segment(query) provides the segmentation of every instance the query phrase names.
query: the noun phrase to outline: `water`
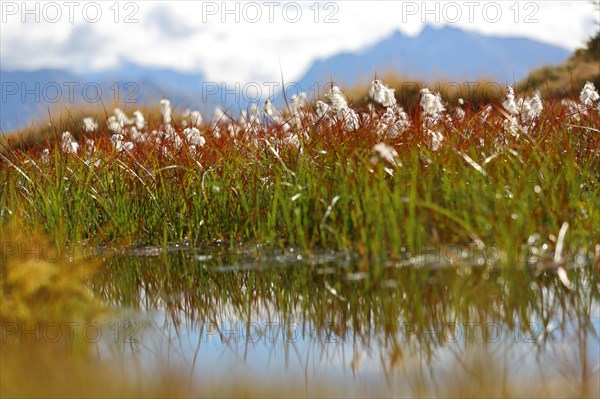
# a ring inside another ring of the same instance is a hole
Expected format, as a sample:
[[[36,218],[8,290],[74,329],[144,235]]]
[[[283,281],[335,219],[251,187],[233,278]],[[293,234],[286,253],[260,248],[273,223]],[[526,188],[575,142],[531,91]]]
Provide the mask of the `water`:
[[[174,248],[167,252],[152,247],[107,257],[105,267],[94,277],[93,290],[116,310],[101,323],[102,337],[97,343],[97,356],[116,365],[115,372],[128,374],[142,384],[169,369],[193,385],[215,387],[226,395],[237,384],[259,387],[285,386],[289,394],[312,395],[326,393],[349,396],[380,395],[478,395],[485,394],[520,395],[598,395],[600,391],[600,314],[598,277],[591,266],[568,271],[574,287],[567,289],[553,268],[517,270],[488,265],[445,264],[406,267],[406,262],[388,262],[375,275],[352,255],[328,252],[305,258],[292,249],[280,251],[244,247],[236,250],[214,249],[202,251]]]

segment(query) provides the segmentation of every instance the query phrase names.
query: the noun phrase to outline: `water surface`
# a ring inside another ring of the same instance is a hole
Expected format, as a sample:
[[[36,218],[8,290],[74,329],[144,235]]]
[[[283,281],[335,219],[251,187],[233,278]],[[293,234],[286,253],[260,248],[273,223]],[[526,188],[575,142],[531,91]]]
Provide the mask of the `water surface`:
[[[598,278],[591,265],[574,267],[567,272],[573,286],[567,288],[553,267],[502,267],[487,261],[455,258],[451,263],[425,257],[387,262],[379,268],[368,267],[353,255],[325,251],[312,256],[302,256],[295,249],[273,250],[257,247],[242,247],[231,250],[218,249],[203,250],[146,248],[108,256],[104,268],[94,277],[93,290],[118,311],[102,324],[102,338],[98,342],[98,356],[115,363],[119,373],[127,373],[142,383],[166,369],[174,370],[194,384],[222,389],[225,395],[232,384],[244,381],[256,387],[282,383],[300,396],[326,392],[336,395],[363,396],[368,394],[403,395],[501,394],[506,395],[598,395],[600,391],[600,314]]]

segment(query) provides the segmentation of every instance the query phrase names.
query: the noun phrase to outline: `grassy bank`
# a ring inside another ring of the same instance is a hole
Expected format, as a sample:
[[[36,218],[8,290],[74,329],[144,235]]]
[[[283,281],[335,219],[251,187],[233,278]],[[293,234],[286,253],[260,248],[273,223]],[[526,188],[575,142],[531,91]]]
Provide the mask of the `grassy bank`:
[[[366,257],[401,257],[408,248],[420,248],[435,243],[486,246],[500,250],[504,263],[511,263],[533,239],[553,250],[562,225],[568,223],[565,254],[592,253],[600,235],[600,131],[600,116],[595,108],[576,110],[557,102],[547,103],[539,116],[525,123],[520,115],[513,120],[501,106],[486,110],[464,109],[464,118],[457,117],[458,104],[449,106],[430,127],[425,111],[407,116],[412,124],[392,131],[395,126],[384,124],[384,109],[359,112],[357,129],[348,130],[344,120],[318,116],[311,104],[295,116],[285,113],[276,119],[268,114],[252,123],[223,120],[204,124],[192,136],[182,117],[176,117],[168,126],[156,114],[146,122],[144,140],[133,140],[126,126],[118,144],[102,123],[91,132],[85,132],[79,120],[70,125],[73,140],[60,142],[64,126],[57,126],[47,140],[48,147],[7,148],[0,166],[0,207],[3,222],[15,218],[26,228],[40,227],[59,245],[115,246],[186,243],[194,246],[215,243],[255,242],[298,247],[306,252],[320,248],[355,251]],[[76,154],[69,150],[76,140],[79,147]]]

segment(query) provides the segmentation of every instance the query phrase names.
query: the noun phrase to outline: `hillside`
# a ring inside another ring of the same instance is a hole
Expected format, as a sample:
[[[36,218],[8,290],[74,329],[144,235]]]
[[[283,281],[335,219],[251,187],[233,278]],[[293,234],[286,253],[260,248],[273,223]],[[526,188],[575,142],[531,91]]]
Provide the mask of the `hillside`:
[[[566,61],[554,67],[545,67],[536,69],[529,73],[528,77],[521,81],[520,85],[530,90],[539,90],[544,95],[559,98],[570,97],[587,81],[593,82],[596,87],[600,86],[600,29],[594,37],[589,40],[586,47],[578,50]]]
[[[600,30],[595,37],[590,38],[585,48],[578,49],[563,62],[553,65],[547,65],[533,69],[516,82],[517,92],[532,92],[538,89],[543,98],[561,99],[578,96],[579,92],[586,82],[592,82],[596,87],[600,87]],[[420,87],[425,86],[441,92],[443,99],[453,104],[461,97],[475,106],[492,102],[502,102],[505,95],[505,82],[498,80],[477,80],[476,84],[454,83],[451,76],[447,75],[443,78],[425,80],[420,83],[410,76],[388,71],[377,75],[394,90],[397,101],[409,109],[414,107],[418,104]],[[360,84],[354,86],[346,92],[356,105],[363,105],[368,99],[365,95],[368,89],[370,80],[366,80]]]

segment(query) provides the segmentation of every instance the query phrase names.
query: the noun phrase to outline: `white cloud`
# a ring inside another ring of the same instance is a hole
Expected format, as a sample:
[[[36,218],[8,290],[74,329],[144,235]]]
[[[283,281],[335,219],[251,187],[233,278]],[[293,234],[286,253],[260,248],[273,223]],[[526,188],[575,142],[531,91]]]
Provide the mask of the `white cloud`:
[[[469,10],[465,2],[457,1],[454,9],[445,2],[384,1],[319,2],[317,15],[314,1],[302,3],[302,16],[296,24],[289,21],[295,16],[293,7],[282,1],[278,7],[272,8],[265,2],[228,2],[229,11],[237,4],[238,23],[234,22],[235,14],[226,14],[221,7],[222,2],[136,2],[140,9],[126,8],[121,2],[117,23],[114,9],[110,9],[112,2],[101,2],[102,18],[96,23],[85,22],[81,10],[74,13],[74,23],[69,22],[64,8],[62,19],[56,23],[45,22],[40,5],[40,23],[34,23],[32,14],[25,16],[29,22],[21,23],[21,10],[15,16],[3,8],[0,42],[2,68],[27,69],[51,67],[75,70],[103,69],[116,66],[121,57],[136,63],[188,71],[204,72],[210,81],[243,82],[258,80],[280,81],[281,68],[287,81],[291,81],[303,73],[315,59],[330,56],[341,51],[355,51],[380,40],[398,29],[410,34],[417,34],[427,22],[447,23],[460,11],[462,16],[455,26],[488,34],[525,36],[573,49],[581,45],[590,34],[595,16],[592,5],[586,1],[496,2],[501,5],[501,15],[498,22],[492,23],[494,4],[482,0],[469,21]],[[123,23],[124,17],[133,12],[139,23]],[[255,17],[258,9],[263,17],[256,24],[243,19]],[[337,22],[325,23],[324,18],[332,13]],[[215,15],[202,11],[213,11],[217,7]]]

